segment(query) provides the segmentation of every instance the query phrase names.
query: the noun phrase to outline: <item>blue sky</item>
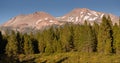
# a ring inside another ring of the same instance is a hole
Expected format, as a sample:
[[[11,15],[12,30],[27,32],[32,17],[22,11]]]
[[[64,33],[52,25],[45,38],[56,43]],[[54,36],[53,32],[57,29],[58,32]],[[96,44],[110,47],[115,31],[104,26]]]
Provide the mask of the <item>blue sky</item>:
[[[104,12],[115,14],[115,15],[120,16],[120,0],[0,0],[0,24],[1,24],[7,21],[11,18],[21,14],[28,14],[33,13],[37,11],[43,11],[48,13],[54,16],[61,16],[69,12],[75,8],[88,8],[92,10]]]

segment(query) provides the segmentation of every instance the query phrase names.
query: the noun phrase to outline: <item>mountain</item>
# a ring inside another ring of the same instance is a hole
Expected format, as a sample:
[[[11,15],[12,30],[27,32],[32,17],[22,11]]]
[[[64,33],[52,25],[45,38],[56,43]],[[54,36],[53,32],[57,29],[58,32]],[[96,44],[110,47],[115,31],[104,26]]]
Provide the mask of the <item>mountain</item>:
[[[18,30],[19,31],[20,29],[20,31],[24,29],[25,28],[33,28],[31,29],[35,28],[33,29],[39,29],[43,28],[47,26],[54,25],[59,25],[63,24],[60,22],[55,18],[49,14],[44,12],[35,12],[35,13],[27,15],[19,15],[11,19],[7,22],[2,25],[2,27],[11,27]]]
[[[106,14],[108,13],[94,11],[86,8],[78,8],[74,9],[70,12],[69,13],[64,15],[64,16],[56,18],[61,21],[65,21],[70,22],[83,24],[85,20],[91,23],[92,24],[95,22],[100,23],[102,19],[102,18],[105,14],[106,17],[110,16],[110,17],[113,22],[114,23],[118,23],[118,19],[120,19],[116,16],[111,14]]]
[[[102,12],[99,12],[95,11],[85,8],[77,8],[75,9],[74,9],[70,12],[64,15],[65,16],[58,17],[56,18],[45,12],[36,12],[32,14],[24,15],[19,15],[11,19],[7,22],[2,25],[1,28],[3,29],[7,29],[5,28],[10,29],[11,29],[19,31],[23,31],[22,32],[26,30],[26,31],[30,30],[30,31],[43,29],[52,25],[62,25],[67,22],[72,22],[76,24],[82,24],[86,21],[85,20],[92,24],[95,22],[97,23],[101,23],[102,17],[105,15],[107,18],[109,15],[112,21],[114,23],[112,24],[117,23],[119,22],[119,18],[116,16],[115,15]]]

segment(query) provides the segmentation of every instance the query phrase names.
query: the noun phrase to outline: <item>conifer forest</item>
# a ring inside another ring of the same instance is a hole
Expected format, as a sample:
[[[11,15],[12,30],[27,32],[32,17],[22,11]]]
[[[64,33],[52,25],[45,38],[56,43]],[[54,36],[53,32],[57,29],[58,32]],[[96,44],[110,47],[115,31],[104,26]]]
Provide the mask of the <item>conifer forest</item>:
[[[86,21],[85,22],[84,24],[79,24],[67,23],[61,26],[52,26],[43,30],[36,31],[34,34],[34,32],[26,33],[22,33],[14,31],[12,31],[8,33],[8,31],[7,30],[5,34],[2,34],[2,32],[0,32],[0,63],[119,63],[120,61],[120,27],[119,23],[117,23],[113,24],[110,18],[105,16],[102,18],[102,22],[98,24],[99,23],[94,22],[93,25]]]

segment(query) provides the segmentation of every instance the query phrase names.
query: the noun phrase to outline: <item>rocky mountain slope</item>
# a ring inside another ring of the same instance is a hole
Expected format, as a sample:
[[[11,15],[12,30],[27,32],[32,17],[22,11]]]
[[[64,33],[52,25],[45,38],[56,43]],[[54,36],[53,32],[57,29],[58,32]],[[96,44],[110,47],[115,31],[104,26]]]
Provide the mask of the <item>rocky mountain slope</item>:
[[[35,13],[27,15],[19,15],[11,19],[7,22],[2,25],[2,27],[11,27],[18,30],[18,31],[23,29],[26,28],[31,27],[29,28],[39,29],[43,28],[47,26],[54,25],[59,25],[63,24],[60,22],[55,18],[49,14],[44,12],[35,12]]]
[[[91,23],[92,24],[94,22],[100,23],[103,16],[105,15],[106,17],[110,16],[110,17],[113,22],[113,23],[117,23],[118,21],[118,17],[114,15],[101,12],[94,11],[86,8],[77,8],[75,9],[74,9],[70,12],[67,14],[63,16],[58,18],[60,21],[64,21],[78,23],[83,24],[85,20]]]
[[[118,17],[114,15],[101,12],[94,11],[86,8],[78,8],[74,9],[70,12],[69,13],[64,15],[65,16],[58,17],[56,18],[47,13],[43,12],[36,12],[32,14],[24,15],[19,15],[11,19],[7,22],[2,25],[2,27],[10,27],[15,30],[22,31],[24,31],[26,27],[27,28],[36,29],[38,30],[44,28],[48,26],[55,25],[61,25],[65,23],[66,22],[72,22],[78,24],[83,24],[85,20],[92,24],[94,23],[92,22],[95,22],[100,23],[102,18],[104,15],[107,16],[109,15],[112,21],[113,21],[113,25],[114,23],[118,23],[119,19]]]

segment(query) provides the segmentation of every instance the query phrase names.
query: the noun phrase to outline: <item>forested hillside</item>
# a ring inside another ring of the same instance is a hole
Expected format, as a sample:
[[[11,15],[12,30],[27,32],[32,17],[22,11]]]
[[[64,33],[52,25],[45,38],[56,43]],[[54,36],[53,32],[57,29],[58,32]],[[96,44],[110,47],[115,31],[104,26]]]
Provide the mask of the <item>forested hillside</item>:
[[[92,25],[88,23],[87,24],[87,20],[83,25],[78,24],[66,23],[65,25],[59,26],[57,27],[53,26],[47,29],[40,31],[35,32],[37,33],[30,32],[32,33],[25,33],[25,34],[13,31],[11,33],[7,33],[7,30],[5,34],[0,33],[0,63],[40,63],[76,63],[83,62],[87,63],[92,62],[92,63],[97,62],[102,62],[100,63],[107,62],[120,62],[120,26],[117,24],[112,24],[110,17],[103,17],[102,19],[102,23],[98,24],[94,22],[94,24]]]

